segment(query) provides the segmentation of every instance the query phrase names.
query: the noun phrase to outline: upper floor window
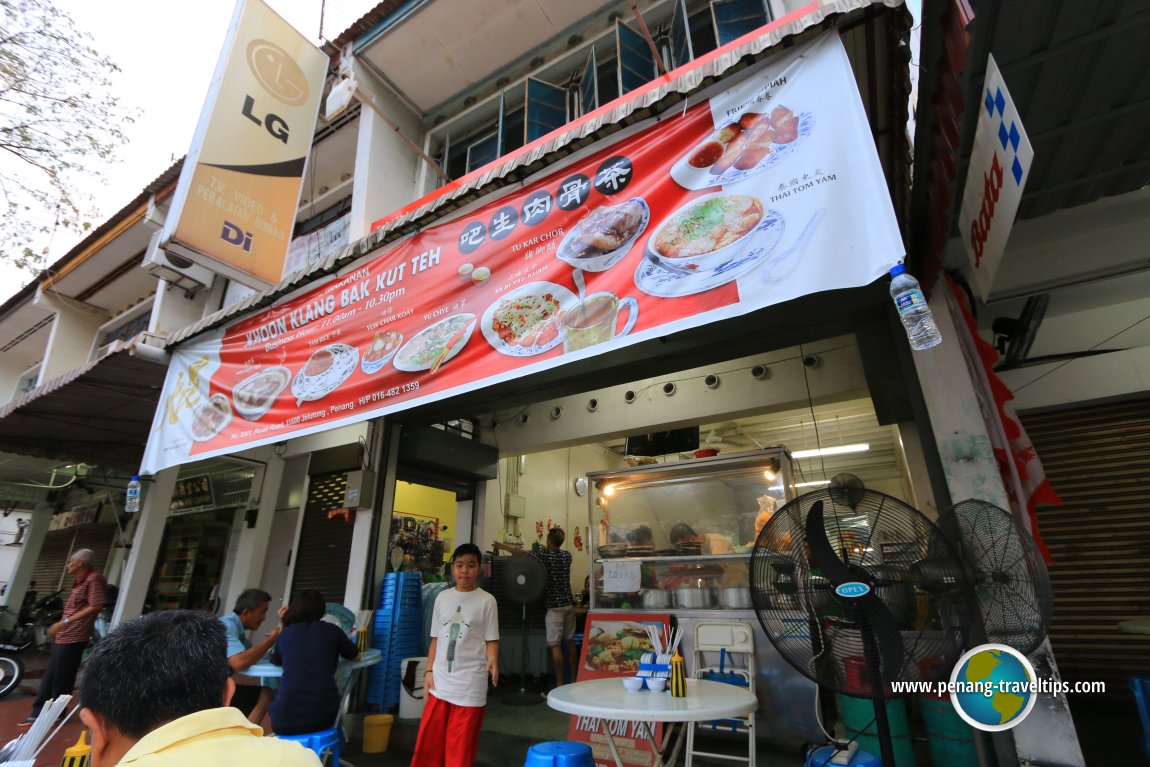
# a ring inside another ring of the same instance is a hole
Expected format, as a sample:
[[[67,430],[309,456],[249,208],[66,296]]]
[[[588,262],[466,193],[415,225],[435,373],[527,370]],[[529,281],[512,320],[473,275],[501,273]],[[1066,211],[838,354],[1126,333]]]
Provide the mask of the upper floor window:
[[[784,0],[673,0],[644,14],[652,41],[620,18],[613,28],[588,43],[540,66],[517,82],[509,84],[429,131],[427,149],[450,179],[461,177],[646,84],[658,75],[660,62],[667,70],[680,66],[768,23],[775,15],[771,4],[779,6],[778,13],[785,12]],[[656,62],[653,41],[660,60]]]
[[[123,313],[104,325],[98,332],[91,359],[96,359],[103,355],[110,345],[117,341],[130,339],[143,332],[147,331],[151,315],[152,301],[148,300]]]
[[[29,392],[36,388],[38,382],[40,370],[40,366],[39,365],[29,370],[18,379],[16,390],[16,396],[20,396]]]

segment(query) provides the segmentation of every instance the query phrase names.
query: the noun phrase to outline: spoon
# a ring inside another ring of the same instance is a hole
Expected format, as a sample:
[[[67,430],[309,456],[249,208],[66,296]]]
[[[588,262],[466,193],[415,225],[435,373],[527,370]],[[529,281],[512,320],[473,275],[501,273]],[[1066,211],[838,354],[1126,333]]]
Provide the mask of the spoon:
[[[779,280],[787,276],[792,272],[798,261],[797,257],[814,231],[826,210],[820,207],[813,215],[800,235],[788,249],[769,260],[764,266],[761,272],[762,280],[767,281]]]

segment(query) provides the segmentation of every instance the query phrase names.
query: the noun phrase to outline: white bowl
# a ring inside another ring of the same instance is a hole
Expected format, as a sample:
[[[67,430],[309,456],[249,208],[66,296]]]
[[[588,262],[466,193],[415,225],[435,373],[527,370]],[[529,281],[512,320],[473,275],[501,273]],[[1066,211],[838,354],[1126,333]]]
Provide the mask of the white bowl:
[[[661,692],[666,688],[667,679],[663,677],[648,677],[646,680],[646,685],[648,689],[657,692]]]
[[[625,689],[630,692],[636,692],[642,689],[644,685],[644,679],[641,677],[626,677],[622,679]]]
[[[727,192],[719,192],[703,195],[693,199],[665,218],[655,230],[646,243],[646,257],[668,271],[690,274],[715,269],[737,257],[763,226],[764,220],[768,218],[766,208],[758,198],[747,194],[735,194]],[[656,249],[656,244],[664,229],[668,227],[672,221],[689,211],[717,199],[730,197],[747,197],[752,199],[759,209],[760,213],[757,222],[734,241],[704,253],[687,256],[669,256],[659,253]]]

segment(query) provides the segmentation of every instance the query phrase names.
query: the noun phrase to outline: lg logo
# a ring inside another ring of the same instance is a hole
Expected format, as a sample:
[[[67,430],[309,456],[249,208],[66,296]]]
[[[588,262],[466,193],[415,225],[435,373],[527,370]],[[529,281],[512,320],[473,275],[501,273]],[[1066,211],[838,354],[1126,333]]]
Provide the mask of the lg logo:
[[[282,49],[269,41],[256,39],[247,47],[247,62],[250,70],[266,91],[276,99],[288,106],[298,106],[308,100],[309,90],[306,75],[292,57]],[[273,138],[287,144],[289,136],[289,126],[285,119],[269,110],[263,117],[255,115],[255,97],[246,95],[241,114],[257,125],[262,125]]]

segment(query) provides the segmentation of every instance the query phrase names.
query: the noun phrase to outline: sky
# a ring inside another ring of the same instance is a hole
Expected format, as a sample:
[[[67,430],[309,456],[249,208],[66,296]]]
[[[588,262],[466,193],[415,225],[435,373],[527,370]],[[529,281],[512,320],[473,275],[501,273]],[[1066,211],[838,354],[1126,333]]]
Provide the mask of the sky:
[[[101,169],[102,181],[94,179],[84,187],[96,197],[98,214],[92,224],[96,227],[138,195],[142,189],[188,151],[235,6],[235,0],[197,0],[193,3],[170,0],[115,0],[106,3],[89,0],[54,0],[55,6],[71,15],[77,29],[92,35],[94,48],[111,58],[122,69],[115,87],[121,102],[139,113],[137,120],[125,129],[130,142],[118,152],[119,161]],[[321,12],[323,38],[333,39],[377,4],[377,0],[264,0],[311,41],[321,43]],[[31,275],[0,263],[0,302],[32,280]],[[47,258],[49,264],[63,256],[83,238],[83,234],[69,233],[53,238]]]

